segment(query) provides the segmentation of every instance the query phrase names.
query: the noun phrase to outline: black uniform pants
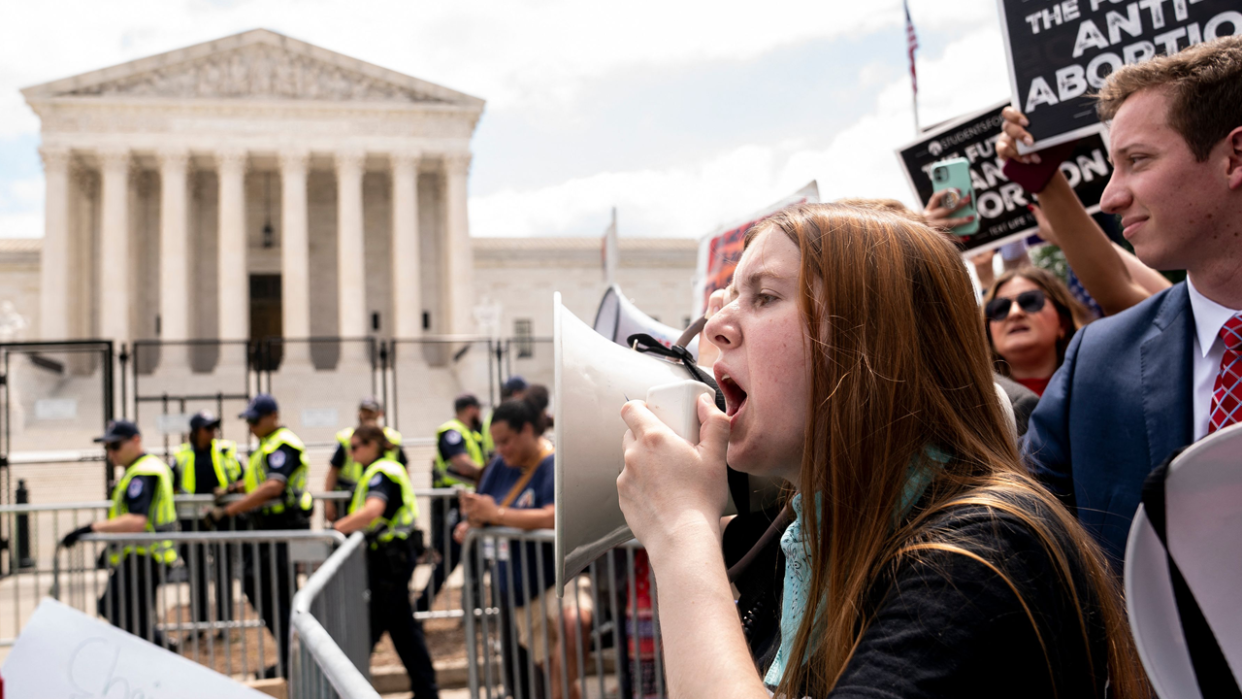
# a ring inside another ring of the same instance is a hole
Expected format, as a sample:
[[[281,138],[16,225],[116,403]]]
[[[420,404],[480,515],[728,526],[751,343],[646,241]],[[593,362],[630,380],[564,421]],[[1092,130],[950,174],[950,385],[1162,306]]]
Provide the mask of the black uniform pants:
[[[438,690],[433,663],[426,645],[421,623],[416,619],[410,603],[409,582],[414,570],[415,558],[407,542],[398,540],[369,551],[367,557],[369,585],[371,590],[370,607],[370,640],[373,648],[386,630],[406,670],[415,699],[438,699]]]
[[[155,610],[156,588],[161,578],[157,568],[160,564],[146,555],[130,554],[123,557],[118,565],[112,569],[104,594],[98,601],[97,608],[100,616],[108,619],[113,625],[141,638],[150,640],[157,645],[165,646],[163,634],[151,624],[158,618]]]
[[[243,590],[251,605],[261,616],[265,625],[276,640],[279,648],[279,676],[288,678],[289,666],[289,626],[291,614],[291,605],[296,579],[289,560],[288,544],[264,543],[242,545],[244,571]],[[308,529],[309,525],[305,517],[295,516],[260,517],[255,529],[272,530]]]
[[[184,543],[181,547],[180,554],[190,576],[193,621],[200,623],[211,621],[211,598],[210,589],[215,588],[216,620],[227,621],[232,619],[234,558],[238,556],[235,544]],[[197,531],[199,522],[193,520],[181,520],[181,531]],[[233,526],[220,526],[221,531],[233,530]]]
[[[431,499],[431,546],[439,555],[439,562],[434,565],[430,578],[414,606],[419,611],[430,611],[436,595],[442,590],[444,582],[461,560],[461,545],[452,539],[453,530],[461,519],[458,499],[437,497]]]

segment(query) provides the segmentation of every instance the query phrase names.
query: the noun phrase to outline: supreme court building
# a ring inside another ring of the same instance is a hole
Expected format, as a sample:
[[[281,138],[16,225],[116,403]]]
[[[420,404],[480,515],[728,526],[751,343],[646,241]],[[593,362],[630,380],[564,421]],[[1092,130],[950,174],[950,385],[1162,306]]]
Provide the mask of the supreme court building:
[[[483,100],[260,29],[22,90],[27,102],[41,119],[46,185],[46,231],[41,251],[40,336],[49,339],[82,337],[239,340],[264,336],[361,338],[379,328],[400,337],[472,333],[473,268],[467,217],[467,186],[471,137],[484,107]]]
[[[552,335],[551,293],[561,291],[569,308],[589,322],[603,293],[599,238],[471,239],[466,210],[472,136],[483,112],[484,100],[258,28],[229,37],[26,88],[21,93],[42,122],[42,155],[46,181],[45,237],[39,240],[0,240],[0,302],[23,318],[18,339],[163,340],[158,368],[177,369],[188,361],[176,342],[263,338]],[[621,238],[618,282],[637,305],[672,326],[683,322],[690,307],[695,243],[688,239]],[[283,360],[291,367],[307,361],[307,345],[288,344]],[[196,373],[231,364],[223,353],[208,366],[196,361]],[[355,359],[361,344],[343,345],[341,360]],[[483,316],[493,316],[493,328],[479,326]]]
[[[551,344],[553,291],[577,316],[591,323],[605,290],[599,238],[477,238],[470,235],[466,200],[472,136],[483,112],[483,100],[264,30],[254,31],[27,88],[21,93],[42,122],[42,156],[46,181],[45,236],[41,239],[0,238],[0,351],[9,341],[104,339],[131,352],[129,383],[116,390],[117,415],[136,417],[144,432],[176,439],[177,428],[159,422],[160,415],[210,408],[224,414],[226,437],[243,438],[246,427],[233,419],[242,401],[202,399],[220,393],[254,392],[243,353],[248,339],[282,338],[282,355],[261,387],[279,397],[287,423],[305,439],[331,444],[336,430],[352,421],[359,396],[384,393],[367,358],[368,341],[383,340],[394,348],[388,383],[389,414],[407,434],[428,438],[448,415],[455,395],[470,390],[487,402],[499,376],[487,341],[460,342],[466,336],[518,341],[504,359],[506,372],[552,384]],[[102,421],[98,365],[77,364],[68,354],[39,350],[40,355],[10,361],[0,408],[14,428],[4,450],[89,449]],[[697,245],[694,239],[622,238],[616,280],[636,306],[670,326],[688,324]],[[36,468],[22,477],[44,478]]]

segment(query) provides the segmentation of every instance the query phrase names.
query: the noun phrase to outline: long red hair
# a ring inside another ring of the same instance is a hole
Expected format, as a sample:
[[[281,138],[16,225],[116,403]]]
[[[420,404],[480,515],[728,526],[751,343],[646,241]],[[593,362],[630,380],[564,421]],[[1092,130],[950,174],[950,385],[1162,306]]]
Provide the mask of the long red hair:
[[[1027,474],[1021,463],[993,385],[990,356],[971,282],[957,250],[942,235],[906,217],[852,206],[829,204],[792,207],[758,224],[747,234],[747,245],[764,230],[786,234],[801,250],[800,303],[811,345],[811,390],[799,492],[822,501],[822,510],[802,508],[812,574],[808,595],[813,607],[805,611],[789,657],[809,659],[805,664],[789,663],[778,692],[789,697],[827,695],[838,681],[868,625],[866,601],[873,584],[886,567],[933,550],[970,556],[991,568],[1016,590],[1001,560],[990,560],[930,526],[932,518],[958,506],[982,506],[1017,516],[1042,542],[1060,575],[1056,581],[1078,608],[1097,606],[1109,640],[1108,667],[1094,667],[1098,678],[1107,673],[1114,697],[1148,697],[1113,573],[1099,548],[1070,513]],[[936,445],[953,456],[934,479],[919,509],[894,529],[893,519],[912,460],[922,459],[926,445]],[[1082,638],[1040,639],[1041,643],[1089,643],[1088,619],[1080,613]],[[1074,589],[1075,570],[1090,589]]]

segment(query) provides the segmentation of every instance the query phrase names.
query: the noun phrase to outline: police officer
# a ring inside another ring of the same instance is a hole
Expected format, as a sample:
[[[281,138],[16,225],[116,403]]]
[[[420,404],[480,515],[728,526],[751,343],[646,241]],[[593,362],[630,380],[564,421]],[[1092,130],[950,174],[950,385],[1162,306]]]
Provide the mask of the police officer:
[[[292,431],[281,425],[277,402],[269,394],[258,394],[239,417],[246,420],[253,435],[259,439],[258,447],[252,452],[242,480],[245,498],[222,507],[216,506],[208,515],[214,527],[226,518],[252,511],[255,530],[308,530],[312,501],[311,494],[306,488],[309,465],[304,444]],[[252,546],[242,546],[246,571],[243,589],[252,606],[263,611],[264,623],[279,643],[281,668],[268,668],[268,675],[288,676],[288,635],[292,593],[287,544],[259,544],[256,558]],[[274,582],[271,573],[274,566],[276,573]]]
[[[463,394],[454,400],[455,417],[439,427],[437,431],[437,452],[433,470],[433,487],[472,489],[481,475],[485,462],[483,441],[479,433],[481,426],[481,408],[478,399],[473,394]],[[431,544],[441,557],[416,604],[416,610],[429,611],[435,594],[440,590],[446,577],[461,559],[461,545],[452,540],[451,534],[460,518],[458,498],[434,497],[431,503]]]
[[[325,490],[352,493],[362,476],[362,466],[351,457],[349,446],[351,437],[356,428],[346,428],[336,434],[338,445],[331,459],[328,473],[325,482]],[[375,398],[369,397],[361,400],[358,409],[358,427],[370,425],[378,426],[380,419],[384,417],[384,410]],[[401,448],[402,435],[394,429],[384,426],[383,431],[391,448],[384,456],[393,459],[404,466],[408,464],[407,457]],[[331,500],[324,500],[325,518],[328,522],[337,519],[336,503]]]
[[[63,547],[71,547],[86,533],[148,533],[172,531],[177,527],[172,470],[161,460],[145,452],[140,432],[134,423],[123,420],[109,422],[106,433],[93,441],[105,444],[110,464],[125,467],[125,472],[113,490],[107,521],[88,524],[69,533],[62,540]],[[152,622],[156,614],[154,592],[159,580],[156,565],[171,565],[178,559],[173,541],[166,540],[122,547],[119,551],[110,549],[109,560],[112,572],[98,606],[100,615],[110,619],[114,625],[165,647],[172,646]]]
[[[393,445],[387,441],[385,431],[377,425],[364,425],[353,431],[350,440],[350,450],[354,460],[364,468],[354,492],[346,516],[335,523],[335,529],[346,534],[365,530],[369,543],[367,561],[370,590],[370,638],[372,649],[386,630],[409,676],[410,686],[416,699],[435,699],[438,695],[434,667],[426,645],[421,625],[414,617],[409,598],[409,583],[419,554],[413,527],[419,512],[406,467],[388,456]]]
[[[180,493],[195,495],[222,495],[241,478],[241,466],[237,457],[237,448],[234,442],[216,438],[220,420],[211,411],[200,411],[190,419],[189,441],[181,445],[174,456],[172,465]],[[182,545],[181,553],[195,579],[191,588],[194,620],[201,623],[209,621],[209,598],[207,593],[212,561],[216,564],[217,618],[222,621],[229,619],[232,602],[232,585],[231,547],[213,548],[207,544],[187,544]],[[200,520],[182,518],[181,525],[182,530],[197,529]],[[233,529],[231,520],[224,528]]]

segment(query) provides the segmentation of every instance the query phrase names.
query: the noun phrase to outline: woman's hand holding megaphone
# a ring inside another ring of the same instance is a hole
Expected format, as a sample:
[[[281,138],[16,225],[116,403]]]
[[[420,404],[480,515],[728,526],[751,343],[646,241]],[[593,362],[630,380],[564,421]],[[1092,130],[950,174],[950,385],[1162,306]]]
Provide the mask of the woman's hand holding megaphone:
[[[623,440],[625,466],[617,480],[620,507],[630,528],[654,559],[691,529],[697,534],[704,525],[720,540],[720,520],[728,501],[726,454],[730,430],[729,418],[716,407],[709,393],[699,397],[697,406],[701,428],[697,446],[680,437],[651,412],[643,401],[630,401],[623,406],[621,415],[629,428]]]

